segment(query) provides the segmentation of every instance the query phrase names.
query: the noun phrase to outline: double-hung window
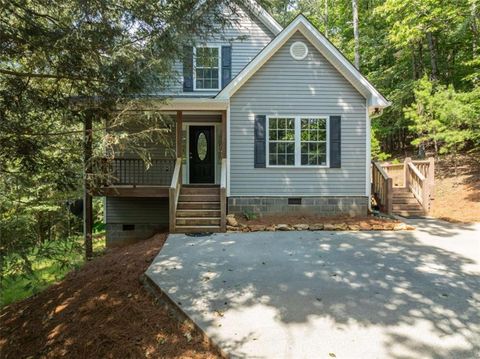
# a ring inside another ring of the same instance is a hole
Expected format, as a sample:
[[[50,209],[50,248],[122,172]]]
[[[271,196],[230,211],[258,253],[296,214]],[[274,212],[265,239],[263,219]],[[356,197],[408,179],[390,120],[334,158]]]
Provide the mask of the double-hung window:
[[[221,52],[219,46],[207,46],[205,47],[196,47],[194,54],[194,80],[195,90],[220,90],[220,76]]]
[[[283,166],[300,167],[328,167],[328,118],[317,116],[268,116],[268,130],[267,163],[269,167]]]
[[[295,165],[295,118],[285,117],[280,118],[270,118],[269,121],[269,164],[273,166],[285,166],[283,165],[291,166]]]

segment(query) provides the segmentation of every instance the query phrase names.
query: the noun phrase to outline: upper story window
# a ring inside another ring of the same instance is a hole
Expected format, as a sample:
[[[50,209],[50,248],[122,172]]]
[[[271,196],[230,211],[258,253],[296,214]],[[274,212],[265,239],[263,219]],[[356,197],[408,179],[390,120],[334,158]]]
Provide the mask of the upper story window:
[[[220,90],[220,76],[221,52],[219,46],[207,46],[205,47],[196,47],[194,50],[194,90]]]
[[[268,137],[267,156],[267,165],[270,167],[287,166],[298,167],[302,166],[319,167],[328,167],[328,120],[326,117],[310,116],[271,116],[267,118]]]

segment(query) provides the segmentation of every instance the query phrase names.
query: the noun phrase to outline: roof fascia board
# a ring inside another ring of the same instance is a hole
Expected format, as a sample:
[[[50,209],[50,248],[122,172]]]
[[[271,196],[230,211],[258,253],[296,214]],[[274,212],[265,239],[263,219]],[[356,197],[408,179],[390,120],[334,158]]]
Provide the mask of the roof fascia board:
[[[261,6],[257,2],[253,0],[243,0],[243,4],[264,24],[275,36],[279,34],[283,29],[281,25]]]
[[[183,110],[226,110],[229,104],[229,100],[222,99],[208,98],[194,99],[196,98],[172,98],[167,100],[165,103],[161,105],[162,109]]]
[[[210,98],[157,98],[159,99],[151,98],[147,98],[143,99],[137,99],[135,102],[136,107],[140,109],[146,109],[162,111],[184,111],[188,110],[193,111],[213,111],[226,110],[229,105],[229,100]]]

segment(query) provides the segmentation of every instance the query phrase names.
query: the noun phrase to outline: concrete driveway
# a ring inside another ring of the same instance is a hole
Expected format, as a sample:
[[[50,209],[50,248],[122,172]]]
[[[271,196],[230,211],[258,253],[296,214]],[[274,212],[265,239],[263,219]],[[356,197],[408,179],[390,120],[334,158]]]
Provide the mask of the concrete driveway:
[[[272,232],[218,234],[201,237],[170,235],[164,247],[146,273],[221,349],[233,357],[262,358],[480,358],[480,225],[456,225],[434,220],[409,221],[418,227],[416,231],[394,232]]]

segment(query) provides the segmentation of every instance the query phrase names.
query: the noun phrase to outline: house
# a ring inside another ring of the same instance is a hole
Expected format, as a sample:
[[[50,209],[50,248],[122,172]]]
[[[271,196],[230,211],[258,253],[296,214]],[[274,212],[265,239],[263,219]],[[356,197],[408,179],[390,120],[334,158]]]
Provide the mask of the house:
[[[179,78],[164,95],[170,100],[158,106],[158,110],[170,115],[175,125],[172,133],[174,154],[166,157],[161,143],[154,153],[152,167],[146,171],[141,161],[134,158],[116,158],[114,164],[117,181],[99,191],[105,198],[105,217],[107,229],[107,243],[147,237],[161,227],[169,225],[171,232],[207,232],[224,231],[226,214],[251,212],[261,214],[272,214],[303,211],[326,215],[362,216],[367,214],[371,192],[370,167],[370,117],[390,104],[347,59],[301,14],[283,29],[264,9],[252,2],[239,4],[239,22],[226,29],[224,34],[186,49],[184,58],[178,62]]]

